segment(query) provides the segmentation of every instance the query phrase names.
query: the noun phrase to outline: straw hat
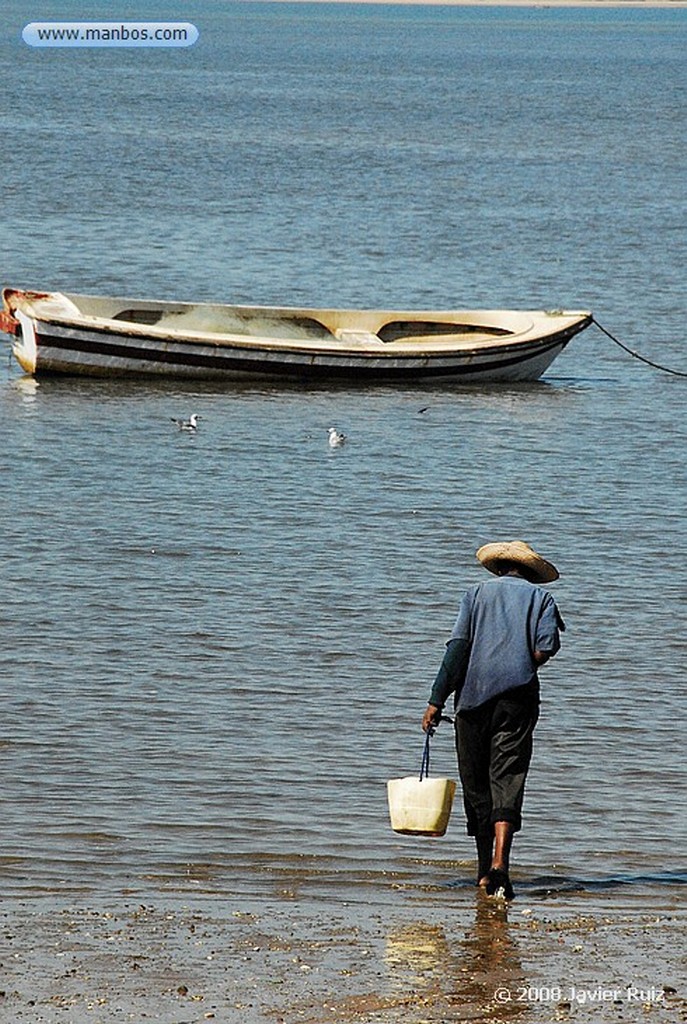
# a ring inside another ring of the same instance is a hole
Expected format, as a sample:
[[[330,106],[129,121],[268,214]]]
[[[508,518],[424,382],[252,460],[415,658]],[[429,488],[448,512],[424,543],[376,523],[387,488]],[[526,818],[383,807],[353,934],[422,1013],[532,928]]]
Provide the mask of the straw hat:
[[[527,577],[534,583],[546,583],[551,582],[559,578],[559,574],[554,565],[543,558],[528,544],[523,541],[517,540],[506,542],[497,542],[484,545],[476,553],[476,557],[485,567],[489,571],[498,575],[500,567],[503,562],[510,562],[521,566],[527,570]]]

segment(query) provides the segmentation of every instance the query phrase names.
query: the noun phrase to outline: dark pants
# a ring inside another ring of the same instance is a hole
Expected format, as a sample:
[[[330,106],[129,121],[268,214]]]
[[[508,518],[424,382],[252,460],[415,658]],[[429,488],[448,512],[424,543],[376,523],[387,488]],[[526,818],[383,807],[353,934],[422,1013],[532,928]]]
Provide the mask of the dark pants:
[[[525,782],[532,754],[532,737],[539,713],[538,687],[530,685],[511,690],[474,709],[457,713],[455,720],[457,754],[469,835],[484,835],[493,833],[493,824],[498,821],[511,822],[515,831],[520,830]]]

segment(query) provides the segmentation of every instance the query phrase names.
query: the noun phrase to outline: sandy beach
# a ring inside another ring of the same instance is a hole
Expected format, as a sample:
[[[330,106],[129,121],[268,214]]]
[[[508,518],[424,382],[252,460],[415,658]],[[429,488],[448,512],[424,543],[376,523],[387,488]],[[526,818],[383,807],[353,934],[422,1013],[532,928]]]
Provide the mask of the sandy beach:
[[[381,906],[362,902],[217,899],[205,897],[183,901],[162,897],[153,903],[127,902],[72,904],[47,898],[6,903],[3,911],[2,976],[0,996],[0,1021],[36,1024],[127,1021],[184,1024],[215,1020],[231,1024],[355,1022],[430,1024],[453,1021],[687,1021],[687,986],[685,982],[686,919],[675,898],[661,906],[622,904],[616,896],[515,902],[507,908],[480,894],[467,891],[411,906],[392,897]]]

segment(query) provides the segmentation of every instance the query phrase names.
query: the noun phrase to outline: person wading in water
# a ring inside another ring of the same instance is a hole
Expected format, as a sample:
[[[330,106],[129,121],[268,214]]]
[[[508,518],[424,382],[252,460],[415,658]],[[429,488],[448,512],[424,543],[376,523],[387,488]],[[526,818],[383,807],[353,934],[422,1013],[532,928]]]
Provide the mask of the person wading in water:
[[[422,720],[422,728],[426,731],[438,726],[447,698],[454,693],[456,746],[468,831],[476,840],[478,868],[477,884],[489,894],[511,900],[514,896],[509,874],[509,860],[514,833],[520,830],[524,788],[532,752],[532,737],[539,713],[539,668],[558,652],[564,624],[552,595],[539,584],[554,582],[559,576],[558,570],[523,541],[489,543],[478,550],[475,556],[496,578],[469,588],[464,597]]]

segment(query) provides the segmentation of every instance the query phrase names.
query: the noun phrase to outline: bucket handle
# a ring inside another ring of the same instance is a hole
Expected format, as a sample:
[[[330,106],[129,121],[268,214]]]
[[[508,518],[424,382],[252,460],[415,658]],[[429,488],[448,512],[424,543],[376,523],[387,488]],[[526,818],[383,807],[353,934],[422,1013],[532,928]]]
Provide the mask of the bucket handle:
[[[430,754],[429,749],[430,739],[436,730],[431,726],[425,733],[425,740],[419,778],[419,782],[429,777]],[[455,719],[441,715],[438,721],[446,721],[453,724]]]
[[[428,778],[429,774],[430,756],[430,747],[429,747],[431,735],[433,734],[433,730],[428,729],[425,735],[425,740],[419,778],[420,783],[424,778]]]

